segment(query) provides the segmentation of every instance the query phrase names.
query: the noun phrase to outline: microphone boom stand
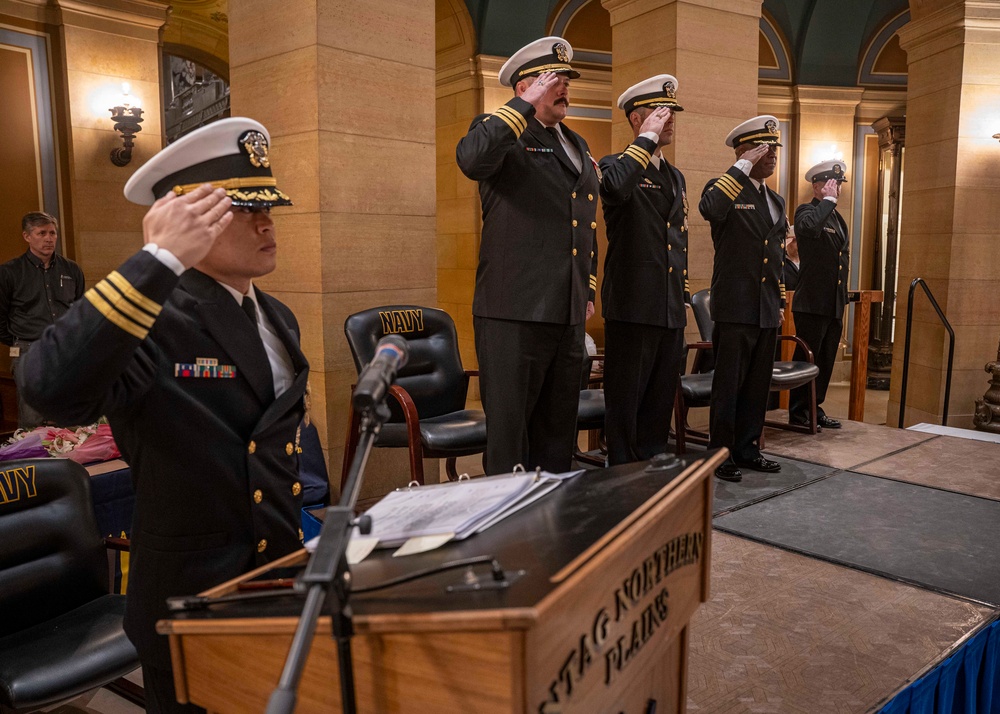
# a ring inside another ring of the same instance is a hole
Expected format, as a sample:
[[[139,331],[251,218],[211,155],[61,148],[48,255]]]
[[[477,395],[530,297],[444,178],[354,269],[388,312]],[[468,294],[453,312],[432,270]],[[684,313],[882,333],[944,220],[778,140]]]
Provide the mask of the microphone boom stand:
[[[367,515],[355,520],[354,511],[365,467],[375,438],[390,414],[383,398],[362,411],[359,445],[337,506],[327,508],[316,549],[295,586],[298,591],[308,590],[306,600],[278,686],[268,700],[266,714],[291,714],[296,707],[297,690],[320,615],[326,602],[337,607],[331,612],[333,633],[337,646],[341,692],[341,702],[343,714],[356,714],[356,705],[350,640],[353,635],[352,611],[350,605],[351,575],[347,559],[347,549],[353,527],[357,525],[363,534],[370,533],[371,523]]]

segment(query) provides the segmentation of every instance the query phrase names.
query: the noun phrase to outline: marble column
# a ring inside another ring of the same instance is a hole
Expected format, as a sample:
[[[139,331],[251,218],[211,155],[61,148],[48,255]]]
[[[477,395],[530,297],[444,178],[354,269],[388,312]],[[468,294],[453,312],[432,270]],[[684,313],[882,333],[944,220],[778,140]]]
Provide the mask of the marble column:
[[[271,132],[274,173],[296,206],[274,211],[279,245],[279,268],[259,284],[290,306],[299,319],[305,353],[311,364],[312,415],[326,449],[333,489],[339,486],[347,423],[348,397],[357,374],[343,333],[344,319],[351,313],[374,306],[403,303],[431,306],[436,305],[435,190],[435,7],[431,0],[382,0],[368,3],[351,0],[292,0],[286,3],[247,0],[229,5],[232,114],[259,119]],[[362,497],[381,494],[409,479],[404,450],[374,450]]]
[[[900,31],[901,45],[908,55],[908,92],[894,358],[887,424],[898,423],[907,292],[911,281],[918,276],[926,281],[956,331],[956,350],[948,425],[970,428],[975,399],[985,393],[989,379],[982,366],[994,357],[1000,328],[1000,255],[996,248],[996,234],[1000,219],[1000,145],[992,137],[1000,128],[1000,4],[967,0],[914,0],[911,4],[912,20]],[[923,294],[916,293],[905,424],[942,421],[947,360],[947,335]]]

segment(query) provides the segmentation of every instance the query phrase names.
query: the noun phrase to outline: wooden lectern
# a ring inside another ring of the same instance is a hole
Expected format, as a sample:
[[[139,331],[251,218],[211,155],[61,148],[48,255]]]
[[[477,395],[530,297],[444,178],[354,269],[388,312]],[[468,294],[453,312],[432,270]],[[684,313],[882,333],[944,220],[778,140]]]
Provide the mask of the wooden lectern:
[[[723,450],[691,455],[657,470],[645,462],[586,472],[562,484],[556,491],[483,533],[424,554],[393,559],[390,551],[379,551],[352,569],[355,588],[363,588],[401,574],[480,554],[496,556],[512,583],[508,589],[475,589],[475,576],[455,570],[393,588],[352,597],[356,635],[352,644],[359,712],[370,713],[589,713],[662,714],[685,711],[688,623],[698,605],[709,598],[710,551],[713,473],[727,453]],[[158,624],[159,631],[170,636],[178,697],[219,713],[263,712],[283,666],[302,601],[291,597],[259,603],[237,603],[184,614]],[[300,687],[297,712],[340,712],[337,660],[328,616],[320,622]],[[240,582],[261,574],[263,568],[203,594],[218,595],[236,590]],[[269,566],[304,564],[304,550]],[[492,580],[487,568],[478,582],[484,586]]]

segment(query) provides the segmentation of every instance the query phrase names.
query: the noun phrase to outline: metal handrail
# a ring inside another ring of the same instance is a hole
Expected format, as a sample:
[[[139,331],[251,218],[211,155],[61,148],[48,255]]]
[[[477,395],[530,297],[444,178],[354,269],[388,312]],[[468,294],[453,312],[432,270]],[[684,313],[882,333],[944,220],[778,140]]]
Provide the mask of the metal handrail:
[[[905,346],[904,344],[903,370],[899,413],[899,428],[903,428],[905,411],[908,374],[913,306],[913,300],[915,289],[918,284],[922,287],[937,314],[950,336],[949,352],[942,419],[942,426],[947,425],[948,408],[949,404],[955,344],[955,334],[953,329],[927,285],[923,278],[915,278],[910,285],[908,297]]]

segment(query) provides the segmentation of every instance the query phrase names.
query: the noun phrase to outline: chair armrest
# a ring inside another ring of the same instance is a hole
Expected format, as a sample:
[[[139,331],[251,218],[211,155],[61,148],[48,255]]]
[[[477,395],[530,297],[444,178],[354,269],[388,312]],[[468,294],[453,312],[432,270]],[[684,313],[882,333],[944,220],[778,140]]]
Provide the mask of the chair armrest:
[[[130,549],[130,540],[126,538],[112,537],[105,537],[104,540],[106,548],[110,550],[128,552]]]
[[[803,349],[806,354],[807,362],[814,363],[814,357],[813,353],[806,343],[802,339],[795,335],[785,335],[781,334],[777,336],[779,340],[786,340],[794,342]]]
[[[392,384],[389,389],[389,393],[396,399],[403,411],[405,422],[407,426],[408,439],[411,444],[420,442],[419,414],[414,401],[405,389],[396,384]]]

